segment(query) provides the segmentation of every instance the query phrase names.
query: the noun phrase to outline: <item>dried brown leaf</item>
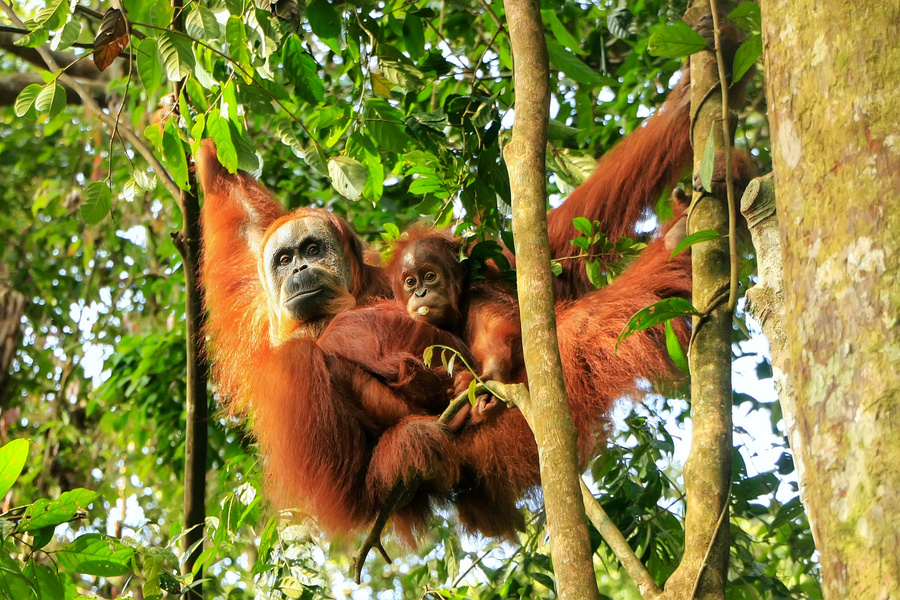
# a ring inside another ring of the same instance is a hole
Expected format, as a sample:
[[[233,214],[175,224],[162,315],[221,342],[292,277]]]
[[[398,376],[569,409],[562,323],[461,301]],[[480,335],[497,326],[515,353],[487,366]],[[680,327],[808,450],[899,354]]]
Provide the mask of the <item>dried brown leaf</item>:
[[[128,23],[120,9],[110,8],[104,15],[97,35],[94,41],[93,59],[98,69],[102,71],[109,67],[112,63],[122,52],[129,43]]]

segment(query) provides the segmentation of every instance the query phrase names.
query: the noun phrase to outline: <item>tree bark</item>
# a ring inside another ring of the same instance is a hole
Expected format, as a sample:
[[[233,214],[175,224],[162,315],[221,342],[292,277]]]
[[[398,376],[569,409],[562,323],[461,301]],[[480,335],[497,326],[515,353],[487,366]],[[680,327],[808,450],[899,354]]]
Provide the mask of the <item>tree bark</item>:
[[[806,509],[819,551],[825,598],[896,598],[900,593],[900,494],[900,448],[896,441],[900,435],[900,214],[900,106],[895,89],[900,78],[900,61],[895,41],[900,33],[900,4],[841,0],[809,1],[762,0],[763,36],[777,206],[783,253],[788,366],[797,402],[783,406]]]
[[[729,211],[727,199],[716,197],[704,190],[695,190],[689,212],[687,234],[703,230],[714,230],[722,234],[720,238],[694,245],[692,249],[693,304],[704,316],[694,318],[690,351],[692,436],[691,450],[683,472],[687,498],[685,521],[685,553],[679,566],[665,586],[665,595],[669,598],[724,599],[730,546],[728,508],[733,444],[732,437],[731,333],[733,312],[728,305],[731,268],[729,245]],[[694,150],[694,172],[699,173],[708,136],[715,135],[716,151],[722,151],[726,143],[731,144],[730,133],[726,138],[722,115],[722,98],[719,73],[714,52],[705,50],[691,56],[692,143]],[[685,16],[686,22],[696,24],[702,16],[710,12],[709,2],[702,1],[694,4]]]
[[[183,503],[186,534],[183,539],[183,547],[187,555],[182,566],[182,574],[191,573],[198,558],[203,550],[202,543],[206,513],[206,485],[208,442],[208,396],[207,392],[208,370],[203,351],[203,333],[205,318],[200,270],[201,258],[201,232],[200,209],[195,176],[192,170],[189,175],[189,191],[181,191],[180,203],[183,219],[182,230],[172,237],[183,260],[186,302],[185,308],[187,356],[186,375],[186,413],[184,491]],[[172,30],[184,32],[184,6],[182,0],[172,0],[173,11]],[[198,584],[185,596],[190,599],[203,599],[202,584]],[[175,103],[180,98],[184,80],[174,83]]]
[[[504,151],[510,178],[517,263],[517,286],[521,311],[524,354],[532,401],[522,408],[534,432],[539,451],[541,476],[558,596],[563,599],[599,599],[580,487],[580,476],[576,453],[576,432],[569,409],[558,347],[546,211],[547,206],[545,157],[550,98],[548,56],[538,2],[534,0],[505,0],[505,6],[514,61],[515,108],[516,114],[512,138]]]

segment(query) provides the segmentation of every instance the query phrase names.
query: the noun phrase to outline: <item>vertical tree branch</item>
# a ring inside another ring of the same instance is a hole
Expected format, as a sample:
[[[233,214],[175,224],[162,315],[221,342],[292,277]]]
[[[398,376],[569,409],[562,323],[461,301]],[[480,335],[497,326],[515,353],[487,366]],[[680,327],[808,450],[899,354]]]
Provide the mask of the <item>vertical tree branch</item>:
[[[195,177],[192,170],[189,174],[190,191],[181,191],[181,202],[183,221],[182,230],[173,235],[173,240],[183,259],[185,277],[187,366],[184,493],[184,512],[185,528],[189,531],[183,538],[185,552],[194,547],[182,565],[182,574],[191,573],[196,561],[202,550],[205,518],[208,430],[207,366],[202,349],[204,324],[203,293],[200,278],[201,244],[200,210]],[[184,32],[184,8],[182,0],[172,0],[173,11],[172,30]],[[198,584],[187,594],[188,598],[203,598],[202,585]],[[175,103],[179,98],[184,84],[184,80],[174,83]]]
[[[524,355],[533,402],[525,409],[539,448],[541,477],[559,598],[599,598],[581,495],[576,450],[576,432],[568,406],[557,339],[546,210],[545,154],[549,116],[549,62],[538,3],[534,0],[505,0],[505,6],[514,61],[515,106],[516,116],[512,138],[504,151],[510,177],[518,277],[518,292],[521,309]]]
[[[732,438],[731,331],[733,312],[728,304],[731,275],[729,240],[729,207],[726,199],[713,197],[707,190],[695,190],[689,214],[688,234],[703,230],[715,230],[721,234],[721,238],[695,245],[692,249],[693,286],[693,304],[704,316],[694,318],[690,357],[693,432],[691,450],[683,472],[687,494],[685,552],[679,567],[666,585],[666,597],[678,598],[724,599],[730,541],[727,514],[733,445]],[[731,143],[728,125],[722,121],[722,96],[715,52],[707,50],[691,55],[692,104],[692,143],[694,150],[694,173],[699,172],[708,136],[714,131],[717,150]],[[684,18],[686,22],[695,24],[710,11],[709,0],[693,2]]]

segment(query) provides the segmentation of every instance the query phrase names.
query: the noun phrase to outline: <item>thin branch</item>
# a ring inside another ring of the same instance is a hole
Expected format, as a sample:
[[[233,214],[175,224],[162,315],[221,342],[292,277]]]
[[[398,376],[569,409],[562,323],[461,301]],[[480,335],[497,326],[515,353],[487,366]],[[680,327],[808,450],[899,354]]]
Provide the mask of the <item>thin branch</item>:
[[[723,139],[727,141],[724,145],[725,161],[725,175],[729,220],[729,248],[731,269],[728,307],[728,311],[733,313],[736,307],[738,292],[738,260],[736,226],[737,221],[734,191],[732,153],[732,144],[728,142],[730,138],[728,86],[725,64],[721,43],[721,35],[716,0],[709,0],[714,29],[716,60],[720,82],[721,94]]]
[[[19,37],[31,33],[28,29],[15,27],[1,27],[0,32],[0,48],[25,61],[46,70],[50,70],[48,65],[38,48],[22,47],[15,44]],[[80,57],[68,52],[50,50],[45,44],[42,49],[49,54],[58,66],[72,76],[90,80],[107,81],[108,77],[98,70],[91,61],[79,61]],[[76,47],[93,48],[93,44],[80,44]]]
[[[660,596],[662,592],[656,584],[652,577],[633,551],[622,533],[609,517],[581,478],[581,490],[587,516],[606,542],[635,584],[644,600],[651,600]]]
[[[96,103],[88,90],[78,81],[61,70],[59,66],[47,50],[43,48],[35,49],[41,56],[51,72],[56,73],[59,80],[76,91],[81,98],[84,106],[96,114],[99,120],[115,131],[117,126],[115,118],[108,114]],[[183,212],[180,189],[144,141],[139,138],[130,128],[118,126],[118,133],[129,141],[154,170],[166,189],[176,200]],[[0,1],[0,6],[17,27],[24,27],[24,24],[11,7],[5,2]]]

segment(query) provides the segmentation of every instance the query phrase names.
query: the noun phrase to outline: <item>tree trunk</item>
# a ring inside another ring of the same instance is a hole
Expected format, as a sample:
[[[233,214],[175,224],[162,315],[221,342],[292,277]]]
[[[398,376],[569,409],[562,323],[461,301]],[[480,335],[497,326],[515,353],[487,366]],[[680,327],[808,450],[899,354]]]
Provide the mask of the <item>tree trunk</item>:
[[[729,240],[729,206],[727,198],[718,198],[704,190],[694,190],[687,229],[689,235],[702,230],[716,230],[722,237],[694,245],[692,249],[693,305],[703,316],[694,318],[689,360],[691,376],[691,411],[693,426],[691,450],[683,472],[687,499],[685,521],[685,552],[679,567],[665,585],[666,598],[718,600],[725,598],[730,542],[728,512],[733,444],[732,439],[732,420],[731,349],[733,310],[729,302],[731,271]],[[694,150],[694,172],[699,174],[708,138],[713,136],[717,153],[733,142],[727,127],[723,127],[723,99],[715,51],[705,50],[691,56],[692,145]],[[687,22],[696,25],[701,17],[710,13],[709,2],[695,2],[684,17]]]
[[[766,77],[778,216],[783,254],[788,370],[797,402],[783,407],[801,483],[801,492],[819,552],[825,598],[896,598],[900,593],[900,494],[900,446],[896,443],[900,432],[900,223],[900,103],[897,99],[900,65],[896,42],[900,33],[900,5],[896,2],[808,1],[761,0]]]
[[[538,2],[534,0],[505,0],[505,5],[514,60],[515,107],[516,115],[512,138],[504,151],[510,176],[517,266],[517,285],[521,311],[524,355],[532,401],[522,408],[534,432],[539,451],[541,476],[558,596],[562,599],[599,599],[581,491],[576,452],[576,430],[569,410],[557,338],[546,209],[546,177],[545,158],[550,103],[549,62]]]

